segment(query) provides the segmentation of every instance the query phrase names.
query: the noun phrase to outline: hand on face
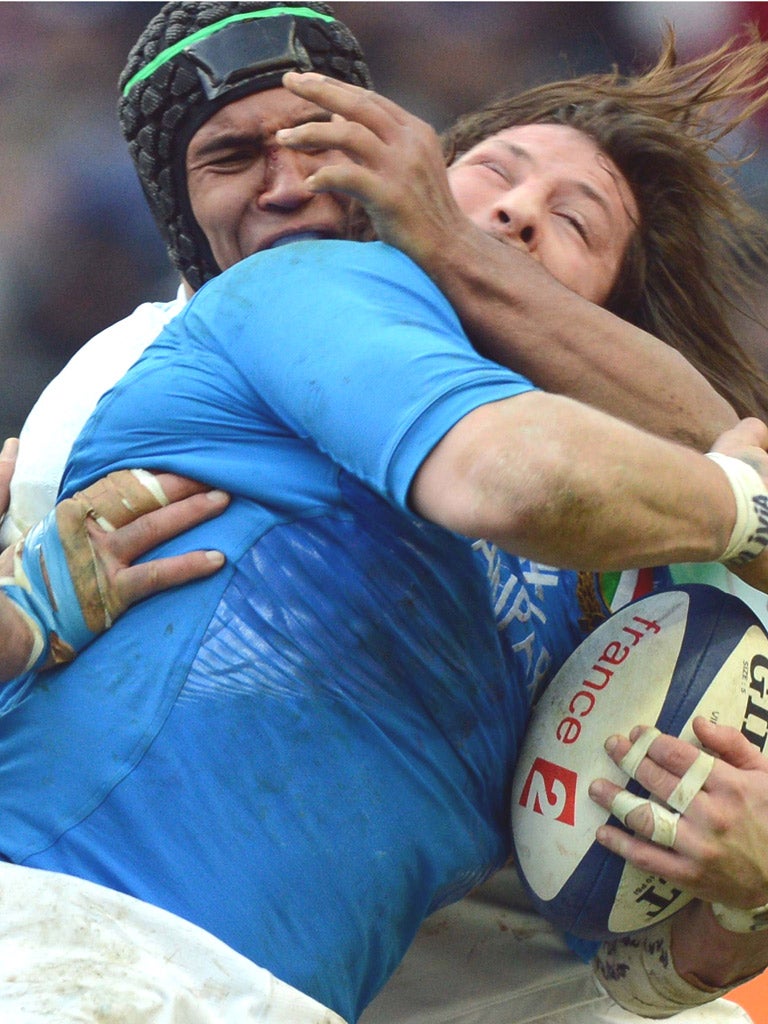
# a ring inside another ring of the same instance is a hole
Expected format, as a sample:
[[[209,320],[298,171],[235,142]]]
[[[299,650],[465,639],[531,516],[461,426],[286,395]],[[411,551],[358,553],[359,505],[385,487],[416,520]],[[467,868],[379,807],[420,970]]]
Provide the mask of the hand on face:
[[[309,152],[329,148],[339,150],[349,158],[346,163],[319,168],[307,181],[307,187],[316,192],[335,191],[355,199],[365,206],[378,237],[408,253],[417,262],[428,262],[434,249],[466,227],[466,221],[451,194],[439,139],[431,127],[380,95],[315,73],[291,73],[284,75],[284,86],[298,96],[332,112],[332,120],[321,123],[310,123],[277,132],[277,141],[290,149]]]
[[[560,124],[513,127],[475,146],[446,171],[439,141],[431,127],[378,94],[314,74],[289,73],[283,78],[286,89],[334,113],[331,122],[309,124],[276,134],[280,144],[306,152],[330,146],[345,153],[351,163],[318,169],[305,183],[314,191],[338,191],[363,203],[380,238],[408,253],[431,273],[448,252],[454,260],[467,259],[475,249],[484,257],[490,247],[477,241],[478,227],[485,237],[531,254],[560,282],[592,302],[603,302],[613,285],[638,214],[630,189],[617,169],[588,136]],[[499,245],[490,245],[491,257],[504,253]]]
[[[199,128],[189,143],[186,159],[189,200],[196,220],[208,241],[217,264],[223,271],[251,255],[291,236],[342,238],[347,236],[349,204],[346,198],[336,194],[316,193],[308,188],[305,180],[322,166],[345,160],[340,154],[326,151],[294,152],[276,145],[275,133],[279,128],[294,126],[328,116],[319,106],[300,99],[281,87],[251,94],[224,106]]]

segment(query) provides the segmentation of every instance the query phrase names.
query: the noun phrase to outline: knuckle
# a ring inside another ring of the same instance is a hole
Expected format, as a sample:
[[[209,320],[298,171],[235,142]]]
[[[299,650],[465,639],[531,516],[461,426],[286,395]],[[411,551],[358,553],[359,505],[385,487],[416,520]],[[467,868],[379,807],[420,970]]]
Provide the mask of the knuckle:
[[[375,94],[365,91],[349,93],[348,108],[350,112],[357,112],[365,110],[375,106]]]
[[[659,765],[646,759],[643,772],[643,784],[645,788],[652,792],[658,792],[667,780],[668,773]]]
[[[649,843],[643,842],[636,845],[633,853],[632,860],[633,864],[642,871],[652,872],[655,866],[655,859],[658,853],[658,849],[654,847]]]
[[[722,804],[711,802],[708,812],[708,827],[713,836],[719,838],[727,835],[730,831],[732,827],[734,819],[734,815],[731,809]]]

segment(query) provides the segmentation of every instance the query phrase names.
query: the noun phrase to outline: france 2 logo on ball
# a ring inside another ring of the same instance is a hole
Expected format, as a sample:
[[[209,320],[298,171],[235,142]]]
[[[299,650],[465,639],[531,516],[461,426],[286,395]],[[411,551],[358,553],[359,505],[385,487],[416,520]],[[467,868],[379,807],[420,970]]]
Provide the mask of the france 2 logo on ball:
[[[577,777],[573,771],[542,758],[536,757],[525,781],[520,798],[521,806],[567,825],[574,825],[575,802]]]
[[[768,638],[757,616],[740,600],[716,588],[698,584],[652,594],[626,606],[603,623],[570,656],[545,691],[531,716],[514,775],[511,813],[512,835],[519,872],[539,912],[561,928],[585,939],[603,939],[645,927],[679,910],[692,898],[677,886],[633,867],[595,842],[596,827],[613,818],[587,796],[590,782],[599,775],[644,797],[649,795],[614,764],[604,750],[604,742],[611,733],[627,734],[637,724],[654,725],[662,731],[696,743],[691,723],[699,714],[716,723],[734,726],[761,749],[765,743],[768,714]]]

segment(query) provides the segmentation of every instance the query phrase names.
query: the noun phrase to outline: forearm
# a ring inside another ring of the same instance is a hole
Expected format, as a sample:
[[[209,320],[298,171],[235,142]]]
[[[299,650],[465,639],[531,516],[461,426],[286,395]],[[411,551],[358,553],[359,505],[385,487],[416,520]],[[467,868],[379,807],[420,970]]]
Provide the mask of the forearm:
[[[727,933],[716,935],[710,926],[717,928],[707,904],[692,903],[670,918],[633,934],[621,936],[602,944],[593,963],[593,968],[601,984],[615,1001],[625,1009],[644,1018],[667,1019],[685,1010],[705,1005],[762,971],[768,962],[767,942],[754,935],[746,936]]]
[[[729,932],[718,925],[708,903],[694,900],[672,918],[671,946],[674,963],[678,974],[695,986],[709,988],[731,988],[768,967],[768,930],[746,933]]]
[[[721,556],[729,540],[736,513],[733,492],[721,469],[704,456],[561,397],[537,392],[478,408],[444,437],[420,468],[412,489],[413,508],[421,515],[467,536],[483,536],[517,554],[569,568],[605,570],[688,561],[713,561]]]
[[[288,74],[283,81],[288,90],[341,116],[330,121],[307,124],[277,133],[280,143],[299,150],[339,149],[352,159],[317,170],[308,181],[312,191],[341,191],[364,204],[379,237],[410,255],[433,279],[453,303],[474,343],[484,355],[525,375],[542,389],[576,398],[655,433],[706,450],[721,432],[736,424],[734,412],[675,350],[566,290],[529,255],[486,235],[462,213],[451,193],[438,138],[430,127],[377,94],[312,74]]]
[[[736,416],[730,406],[678,352],[654,337],[586,301],[558,283],[532,257],[471,228],[421,253],[421,262],[455,307],[473,343],[484,355],[525,375],[542,389],[572,397],[657,434],[707,451],[716,436],[736,423]]]

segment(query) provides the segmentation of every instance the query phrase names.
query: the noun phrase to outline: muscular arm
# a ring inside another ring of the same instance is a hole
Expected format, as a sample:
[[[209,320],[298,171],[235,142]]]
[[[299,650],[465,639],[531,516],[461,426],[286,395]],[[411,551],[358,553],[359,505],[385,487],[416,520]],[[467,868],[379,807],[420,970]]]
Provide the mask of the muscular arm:
[[[605,570],[684,561],[714,561],[724,552],[735,520],[735,505],[730,486],[721,470],[711,461],[685,447],[661,439],[563,397],[535,391],[480,407],[457,423],[433,449],[415,476],[410,496],[413,509],[426,518],[467,536],[483,536],[517,554],[562,567]],[[766,467],[762,446],[768,435],[761,422],[751,419],[732,432],[743,445]]]
[[[652,432],[706,451],[718,435],[736,423],[736,414],[695,368],[678,352],[652,336],[576,295],[558,282],[526,254],[485,235],[465,219],[419,262],[452,302],[475,346],[487,357],[518,370],[543,389],[577,399]]]
[[[353,162],[324,167],[307,182],[314,191],[340,190],[364,204],[380,238],[403,250],[429,273],[457,310],[470,337],[481,353],[527,376],[541,388],[583,401],[657,434],[706,450],[720,433],[736,423],[735,413],[688,362],[669,346],[581,298],[558,283],[528,255],[485,235],[463,215],[452,198],[437,136],[429,126],[377,94],[318,75],[285,75],[286,88],[343,116],[328,123],[314,123],[278,133],[280,143],[296,148],[340,148]]]

